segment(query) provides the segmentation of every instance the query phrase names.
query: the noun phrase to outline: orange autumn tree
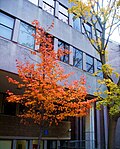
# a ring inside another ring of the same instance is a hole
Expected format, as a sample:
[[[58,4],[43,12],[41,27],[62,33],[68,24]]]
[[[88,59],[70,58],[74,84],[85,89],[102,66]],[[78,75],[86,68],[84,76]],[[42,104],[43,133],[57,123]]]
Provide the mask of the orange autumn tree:
[[[22,104],[25,108],[24,109],[24,113],[19,115],[21,117],[25,119],[31,119],[36,123],[40,125],[40,133],[38,147],[38,149],[40,145],[40,141],[42,133],[42,129],[45,121],[49,122],[50,123],[55,122],[56,124],[61,121],[65,119],[67,117],[78,117],[87,115],[88,112],[91,107],[91,103],[92,103],[96,100],[88,100],[86,99],[87,91],[85,85],[85,79],[83,78],[77,81],[75,81],[69,84],[68,82],[68,78],[69,78],[71,74],[65,74],[65,73],[62,67],[60,66],[59,61],[60,57],[64,55],[64,54],[68,54],[69,52],[65,50],[65,51],[59,49],[58,52],[54,52],[53,45],[52,36],[46,33],[46,30],[39,26],[39,22],[34,20],[33,25],[35,25],[36,30],[36,34],[34,36],[35,40],[35,44],[39,47],[36,51],[30,53],[36,56],[33,57],[39,56],[38,57],[39,61],[32,61],[30,58],[30,61],[21,62],[17,60],[16,63],[17,63],[18,75],[22,81],[18,81],[8,77],[9,82],[14,84],[15,85],[19,88],[23,89],[23,94],[16,94],[9,91],[8,90],[9,97],[6,99],[10,102],[13,102]],[[52,24],[50,28],[49,29],[54,25]]]

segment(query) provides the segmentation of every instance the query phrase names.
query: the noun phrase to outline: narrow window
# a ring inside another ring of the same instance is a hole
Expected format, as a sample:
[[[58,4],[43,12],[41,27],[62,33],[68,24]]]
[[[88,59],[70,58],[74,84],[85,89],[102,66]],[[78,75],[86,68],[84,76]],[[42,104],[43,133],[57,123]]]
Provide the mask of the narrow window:
[[[59,40],[58,43],[58,48],[64,50],[66,49],[69,50],[69,45],[68,44],[64,42]],[[66,63],[69,63],[69,54],[61,56],[60,60]]]
[[[49,13],[53,15],[54,15],[54,2],[55,4],[54,0],[43,0],[43,9]]]
[[[68,9],[63,6],[60,4],[59,5],[59,19],[66,23],[67,25],[68,23]]]
[[[34,42],[35,44],[34,38],[32,34],[36,33],[35,32],[35,28],[30,25],[27,24],[23,22],[21,22],[20,25],[20,29],[19,33],[18,42],[19,43],[29,48],[34,49]]]
[[[101,61],[97,60],[97,71],[100,71],[102,67],[102,65]],[[103,73],[101,72],[99,72],[97,76],[101,77],[102,79],[103,77]]]
[[[86,70],[87,72],[94,73],[94,61],[93,57],[92,57],[88,55],[86,55]]]
[[[74,66],[81,69],[83,68],[83,52],[78,49],[74,48],[73,51],[73,66]]]
[[[75,18],[75,15],[73,15],[73,28],[79,31],[81,31],[81,19],[79,18]]]
[[[0,13],[0,36],[1,36],[10,40],[11,40],[12,36],[13,29],[14,23],[14,19],[11,17],[1,12]]]
[[[87,32],[88,37],[91,38],[92,38],[92,28],[91,24],[87,23],[83,23],[85,24],[82,24],[82,32],[86,34]],[[85,31],[86,31],[86,32],[85,33]]]

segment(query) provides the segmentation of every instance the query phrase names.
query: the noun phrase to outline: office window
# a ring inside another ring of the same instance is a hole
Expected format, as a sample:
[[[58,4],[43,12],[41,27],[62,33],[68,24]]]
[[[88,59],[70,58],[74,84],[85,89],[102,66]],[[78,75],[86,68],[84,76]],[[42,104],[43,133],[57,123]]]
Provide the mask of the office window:
[[[77,67],[78,68],[82,69],[83,65],[83,52],[78,49],[74,48],[73,51],[73,66]]]
[[[34,4],[38,6],[38,0],[27,0]]]
[[[86,29],[87,35],[90,37],[88,38],[92,38],[92,27],[89,23],[86,23],[82,24],[82,31],[84,34]],[[84,28],[85,26],[85,30]],[[84,26],[84,27],[83,28],[83,26]]]
[[[54,15],[54,0],[43,0],[43,9],[49,13],[53,15]]]
[[[27,24],[23,22],[21,22],[20,25],[19,35],[18,39],[18,43],[19,43],[29,48],[34,49],[34,42],[35,44],[34,37],[31,35],[35,33],[35,28],[30,25]]]
[[[68,23],[68,9],[63,6],[60,4],[59,5],[59,19],[66,23],[67,25]]]
[[[92,73],[94,73],[94,58],[88,55],[86,55],[86,71]]]
[[[97,60],[97,71],[101,70],[102,66],[102,65],[101,61]],[[102,78],[103,77],[103,73],[101,72],[100,72],[96,75]]]
[[[11,17],[1,12],[0,13],[0,36],[1,36],[10,40],[11,40],[12,36],[13,29],[14,23],[14,19]]]
[[[97,37],[101,37],[101,33],[102,35],[101,31],[97,29],[96,31],[97,33]]]
[[[73,24],[73,28],[79,31],[81,31],[81,19],[79,18],[75,18],[74,16],[76,15],[73,15]]]
[[[69,50],[69,45],[68,44],[64,42],[59,40],[58,43],[58,48],[64,50],[66,49]],[[66,63],[69,63],[69,54],[61,56],[60,60]]]
[[[10,140],[0,140],[0,149],[11,149],[12,147],[12,141]]]

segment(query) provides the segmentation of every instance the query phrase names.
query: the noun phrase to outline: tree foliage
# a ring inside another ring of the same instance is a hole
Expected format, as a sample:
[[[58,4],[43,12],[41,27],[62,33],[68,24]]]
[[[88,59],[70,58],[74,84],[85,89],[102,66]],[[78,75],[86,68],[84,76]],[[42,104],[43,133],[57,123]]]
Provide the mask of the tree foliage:
[[[8,90],[9,97],[7,98],[9,102],[14,102],[22,104],[25,108],[24,109],[24,113],[20,115],[22,118],[35,120],[34,121],[34,122],[40,124],[44,121],[48,121],[50,123],[54,122],[57,123],[67,117],[71,117],[72,116],[74,117],[85,116],[88,112],[91,107],[91,103],[95,101],[95,99],[91,100],[87,100],[86,98],[87,92],[85,85],[85,81],[84,77],[77,81],[71,82],[73,83],[68,83],[68,79],[71,75],[71,73],[67,74],[65,73],[63,69],[60,65],[59,63],[59,59],[62,55],[67,54],[68,54],[68,51],[64,51],[60,49],[56,53],[53,48],[52,37],[52,36],[46,33],[46,30],[39,26],[39,25],[38,21],[34,21],[33,24],[36,28],[36,33],[34,36],[35,40],[35,44],[39,47],[36,51],[31,51],[31,55],[32,54],[40,60],[41,61],[31,61],[33,60],[22,62],[17,60],[16,62],[18,71],[18,75],[22,81],[18,81],[8,77],[8,81],[11,83],[24,90],[23,94],[16,94],[9,91]],[[53,25],[53,24],[48,28],[50,29]]]

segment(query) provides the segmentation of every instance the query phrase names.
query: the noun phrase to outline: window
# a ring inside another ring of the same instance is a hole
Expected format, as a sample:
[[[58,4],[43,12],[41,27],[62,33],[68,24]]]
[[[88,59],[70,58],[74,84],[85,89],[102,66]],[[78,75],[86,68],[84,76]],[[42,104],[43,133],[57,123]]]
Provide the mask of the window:
[[[34,38],[32,35],[34,32],[35,34],[35,28],[30,25],[29,25],[25,23],[21,22],[20,24],[20,28],[18,42],[19,43],[29,48],[34,49],[34,41],[35,43]]]
[[[12,36],[13,29],[14,23],[14,19],[12,17],[8,16],[7,15],[2,13],[1,11],[0,13],[0,36],[1,36],[10,40],[11,40]]]
[[[73,66],[77,67],[78,68],[82,69],[83,65],[83,52],[75,48],[73,50]]]
[[[97,60],[97,71],[101,70],[102,65],[101,61]],[[97,76],[101,77],[102,79],[103,77],[103,73],[101,72],[99,72]]]
[[[0,149],[11,149],[12,145],[12,141],[10,140],[0,140]]]
[[[97,37],[101,37],[101,33],[102,34],[100,30],[97,29],[96,31],[97,35]]]
[[[63,7],[60,3],[59,6],[59,19],[66,23],[67,25],[68,23],[68,12],[67,8]]]
[[[69,45],[68,44],[64,42],[59,40],[58,43],[58,48],[63,50],[68,49],[69,51]],[[60,60],[66,63],[69,63],[69,54],[61,56]]]
[[[82,25],[82,32],[84,33],[88,32],[87,33],[88,37],[91,38],[92,38],[92,27],[89,23],[85,23],[83,24]],[[84,30],[84,28],[85,28],[85,29]],[[85,31],[86,29],[86,32]]]
[[[81,19],[79,18],[75,18],[74,16],[76,15],[73,15],[73,24],[73,28],[79,31],[81,31]]]
[[[92,57],[88,55],[86,55],[86,70],[87,72],[94,73],[94,61],[93,57]]]
[[[27,0],[36,5],[38,5],[38,0]]]
[[[54,0],[43,0],[43,9],[49,13],[53,15],[54,15]]]

